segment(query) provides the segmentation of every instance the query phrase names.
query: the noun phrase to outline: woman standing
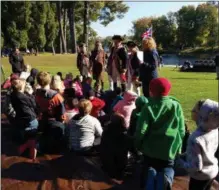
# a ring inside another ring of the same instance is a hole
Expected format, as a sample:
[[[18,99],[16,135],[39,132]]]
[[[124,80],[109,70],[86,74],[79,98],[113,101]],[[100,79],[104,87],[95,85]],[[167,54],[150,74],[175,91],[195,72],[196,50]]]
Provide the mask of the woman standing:
[[[144,38],[142,43],[143,47],[143,60],[144,60],[143,64],[140,65],[140,81],[142,81],[143,93],[145,97],[149,97],[149,85],[151,80],[158,77],[157,66],[158,68],[159,57],[158,53],[156,49],[156,44],[155,40],[151,37],[145,39]]]
[[[126,74],[127,78],[127,89],[132,91],[136,93],[140,96],[140,91],[139,84],[138,80],[139,74],[140,61],[137,55],[137,46],[134,42],[130,41],[128,43],[127,41],[128,53],[128,57],[127,70]]]
[[[90,72],[91,72],[91,68],[90,64],[89,57],[86,47],[84,43],[82,43],[79,47],[79,52],[77,58],[77,68],[79,69],[81,77],[82,75],[83,77],[84,80],[91,75]]]
[[[93,79],[96,80],[96,84],[100,85],[101,82],[101,87],[103,90],[104,86],[103,75],[105,60],[105,53],[102,47],[102,45],[100,41],[96,41],[94,50],[91,52],[91,56],[90,58],[92,67],[93,75]]]
[[[20,75],[21,73],[21,72],[25,71],[25,68],[23,56],[21,54],[19,50],[19,48],[15,47],[14,51],[13,51],[11,55],[10,53],[9,60],[9,61],[12,67],[12,71],[15,75],[16,74]]]

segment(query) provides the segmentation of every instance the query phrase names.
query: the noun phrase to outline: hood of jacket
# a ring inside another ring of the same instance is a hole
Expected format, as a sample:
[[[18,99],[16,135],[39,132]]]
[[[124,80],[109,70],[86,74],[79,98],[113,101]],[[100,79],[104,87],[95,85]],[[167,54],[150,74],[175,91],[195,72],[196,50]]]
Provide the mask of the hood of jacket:
[[[127,91],[125,92],[123,98],[124,96],[124,101],[128,104],[133,104],[131,103],[135,102],[136,98],[137,100],[138,95],[135,93],[131,91]]]
[[[199,113],[198,114],[198,121],[197,123],[200,128],[205,131],[209,131],[215,129],[219,127],[219,107],[218,102],[208,99],[203,103],[203,104],[200,109]]]

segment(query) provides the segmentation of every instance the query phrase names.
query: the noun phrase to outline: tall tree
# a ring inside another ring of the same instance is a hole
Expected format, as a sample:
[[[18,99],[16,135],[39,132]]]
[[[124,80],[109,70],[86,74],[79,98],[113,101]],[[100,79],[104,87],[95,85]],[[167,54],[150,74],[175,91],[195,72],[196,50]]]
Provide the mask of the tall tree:
[[[54,55],[55,54],[55,50],[54,43],[56,38],[58,34],[58,25],[56,15],[56,4],[52,2],[51,1],[48,5],[47,17],[45,26],[46,38],[46,46],[47,50],[51,50],[52,47],[52,51]]]
[[[72,46],[72,53],[76,53],[76,39],[75,24],[75,8],[76,2],[74,1],[69,5],[68,14],[69,23],[70,33],[70,39]]]
[[[62,3],[63,2],[59,1],[57,3],[57,11],[58,17],[59,29],[59,33],[63,48],[65,54],[66,52],[67,54],[66,41],[65,43],[64,33],[62,25]],[[60,47],[60,51],[61,53],[61,49]]]
[[[45,26],[47,17],[48,5],[49,2],[36,2],[32,1],[31,4],[32,4],[31,8],[31,12],[30,19],[31,27],[28,33],[29,37],[29,41],[28,42],[29,46],[36,48],[36,49],[38,53],[38,49],[43,49],[46,43]]]
[[[83,22],[84,30],[84,41],[87,47],[88,47],[88,32],[89,18],[89,2],[88,1],[84,1],[84,24]]]

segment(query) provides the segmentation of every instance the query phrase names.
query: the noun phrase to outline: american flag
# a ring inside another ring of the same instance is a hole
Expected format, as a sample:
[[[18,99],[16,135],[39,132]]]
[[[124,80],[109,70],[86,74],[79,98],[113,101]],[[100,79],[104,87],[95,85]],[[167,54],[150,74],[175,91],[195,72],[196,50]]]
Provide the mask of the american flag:
[[[147,31],[143,33],[142,36],[143,39],[150,37],[152,37],[152,27],[151,27],[147,30],[145,30]]]

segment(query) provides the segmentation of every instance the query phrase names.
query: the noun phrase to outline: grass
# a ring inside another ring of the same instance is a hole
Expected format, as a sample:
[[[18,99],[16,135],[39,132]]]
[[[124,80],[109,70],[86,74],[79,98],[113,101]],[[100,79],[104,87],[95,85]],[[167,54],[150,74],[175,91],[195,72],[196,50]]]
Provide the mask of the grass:
[[[202,99],[209,98],[214,100],[218,100],[219,85],[217,80],[215,80],[217,74],[213,73],[182,73],[177,71],[172,68],[162,68],[162,70],[158,72],[160,76],[168,78],[171,81],[172,85],[171,95],[176,97],[181,103],[183,108],[185,117],[190,129],[194,129],[195,125],[191,120],[190,116],[192,107],[193,107],[197,100]],[[58,55],[58,54],[54,56],[53,55],[25,56],[24,58],[26,64],[30,64],[31,66],[40,70],[47,71],[53,74],[55,74],[59,71],[63,73],[64,77],[67,72],[72,72],[75,77],[78,73],[76,66],[76,56],[68,54],[66,55]],[[11,67],[8,61],[8,58],[2,58],[1,60],[6,76],[8,76],[11,72]],[[105,85],[108,89],[108,83],[107,76],[105,73]]]

